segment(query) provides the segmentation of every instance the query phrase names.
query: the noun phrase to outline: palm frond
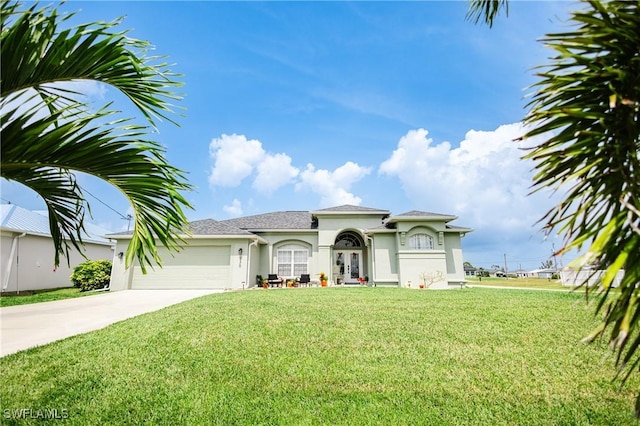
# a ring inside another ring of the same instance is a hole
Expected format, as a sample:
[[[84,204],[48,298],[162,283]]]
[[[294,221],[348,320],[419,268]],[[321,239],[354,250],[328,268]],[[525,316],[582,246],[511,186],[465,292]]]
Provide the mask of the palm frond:
[[[3,114],[1,164],[3,177],[23,183],[42,195],[50,211],[50,218],[58,221],[52,232],[57,252],[63,253],[65,245],[62,235],[70,237],[72,244],[77,246],[76,241],[81,241],[80,231],[84,213],[84,196],[72,177],[71,171],[80,171],[100,178],[120,189],[130,202],[135,212],[135,225],[132,246],[137,248],[127,258],[129,264],[137,255],[143,268],[152,261],[158,262],[155,239],[168,248],[177,249],[181,240],[179,234],[186,233],[186,219],[182,208],[191,206],[180,192],[191,189],[180,170],[167,164],[162,145],[144,138],[150,129],[142,126],[127,124],[126,120],[104,121],[114,113],[104,108],[90,115],[75,104],[39,118],[35,107],[27,114],[14,115],[15,109]]]
[[[187,220],[183,209],[192,207],[182,193],[191,189],[183,172],[167,163],[162,145],[147,139],[152,130],[125,119],[116,119],[109,104],[95,112],[79,99],[75,90],[62,87],[57,83],[83,79],[94,80],[108,84],[123,92],[146,116],[150,124],[154,126],[154,117],[166,118],[173,111],[170,101],[180,99],[172,90],[181,85],[166,64],[155,64],[158,58],[146,56],[147,43],[127,38],[124,33],[114,33],[110,30],[119,23],[93,23],[59,31],[56,26],[70,16],[58,16],[57,9],[48,7],[38,9],[37,3],[26,10],[19,10],[17,3],[1,2],[2,24],[0,43],[1,78],[0,109],[0,176],[28,186],[42,196],[49,212],[50,227],[56,251],[54,263],[59,264],[60,256],[66,256],[70,247],[80,248],[85,214],[89,206],[80,187],[75,182],[74,172],[83,172],[97,177],[117,187],[131,203],[135,217],[134,234],[127,252],[126,267],[137,257],[143,270],[160,261],[156,246],[157,242],[172,250],[178,249],[187,230]]]
[[[173,90],[183,85],[175,79],[181,75],[172,72],[162,56],[148,56],[151,45],[147,42],[127,37],[127,32],[112,32],[113,28],[120,24],[120,20],[111,23],[97,22],[58,31],[58,25],[73,15],[59,16],[56,8],[46,7],[38,10],[35,5],[20,14],[15,10],[15,5],[3,3],[2,16],[15,16],[12,22],[4,22],[0,39],[1,82],[0,95],[4,97],[13,92],[42,86],[54,82],[78,80],[91,80],[107,84],[124,93],[155,127],[155,118],[163,118],[177,125],[170,115],[174,113],[174,102],[182,98]]]
[[[473,21],[476,25],[480,20],[492,27],[495,19],[503,8],[508,17],[508,0],[470,0],[469,8],[467,12],[466,19]]]
[[[640,68],[640,3],[616,0],[605,2],[588,1],[586,9],[572,13],[573,31],[547,35],[542,41],[556,51],[551,63],[538,69],[539,81],[532,87],[535,91],[526,120],[531,129],[525,137],[544,135],[546,140],[525,155],[535,162],[534,189],[569,186],[564,201],[544,215],[541,221],[548,230],[557,230],[566,237],[564,251],[588,248],[581,262],[605,270],[601,284],[604,289],[596,310],[604,315],[603,324],[589,336],[591,340],[608,333],[610,342],[616,351],[620,376],[624,379],[638,366],[640,337],[640,264],[637,257],[640,252]],[[618,292],[610,292],[609,288],[618,271],[625,271]]]

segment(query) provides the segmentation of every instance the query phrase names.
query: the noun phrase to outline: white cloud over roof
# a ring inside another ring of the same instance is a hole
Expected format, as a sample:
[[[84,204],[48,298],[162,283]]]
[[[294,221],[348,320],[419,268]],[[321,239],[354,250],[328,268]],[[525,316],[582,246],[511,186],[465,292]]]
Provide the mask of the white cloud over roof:
[[[533,162],[521,158],[525,153],[523,144],[514,141],[526,131],[520,123],[499,126],[495,131],[469,131],[456,149],[447,141],[435,145],[425,129],[411,130],[398,141],[397,147],[386,161],[381,163],[378,173],[397,177],[409,199],[424,200],[420,204],[435,206],[441,210],[453,213],[464,218],[465,223],[472,223],[474,228],[503,232],[530,232],[532,226],[540,217],[541,205],[551,205],[542,193],[530,196]],[[529,140],[528,146],[535,142]]]
[[[305,170],[301,173],[300,182],[296,184],[296,191],[309,191],[321,196],[320,206],[325,207],[347,204],[359,205],[363,200],[350,192],[351,186],[356,182],[362,179],[371,172],[371,168],[367,167],[363,167],[354,162],[348,161],[348,162],[332,171],[321,169],[316,170],[313,164],[308,164]]]

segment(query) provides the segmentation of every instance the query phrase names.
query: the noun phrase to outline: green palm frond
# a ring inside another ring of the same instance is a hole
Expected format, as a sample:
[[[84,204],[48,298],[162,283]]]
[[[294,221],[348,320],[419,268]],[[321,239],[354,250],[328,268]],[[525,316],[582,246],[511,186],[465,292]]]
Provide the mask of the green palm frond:
[[[483,21],[492,27],[495,19],[502,9],[504,9],[506,15],[508,15],[508,0],[470,0],[470,3],[466,18],[472,21],[476,24],[481,21]]]
[[[0,56],[2,74],[0,94],[3,98],[12,93],[27,89],[45,90],[44,86],[51,83],[76,80],[93,80],[113,86],[127,96],[141,111],[150,122],[155,125],[154,117],[164,118],[175,124],[168,114],[174,114],[172,102],[182,98],[171,90],[183,85],[174,79],[180,75],[170,71],[169,66],[160,56],[146,56],[152,46],[147,42],[126,37],[126,32],[112,32],[120,22],[97,22],[58,31],[58,25],[74,15],[58,15],[57,10],[49,7],[37,10],[37,3],[25,11],[19,12],[6,1],[2,6],[3,24],[1,37],[2,49]],[[45,96],[52,94],[46,91]]]
[[[535,161],[536,173],[534,179],[535,188],[568,188],[563,202],[545,215],[542,222],[548,230],[556,229],[567,237],[564,251],[589,247],[581,262],[606,271],[602,280],[603,291],[596,310],[604,315],[603,324],[589,338],[593,339],[609,331],[609,339],[617,352],[620,373],[624,379],[639,366],[640,359],[637,350],[640,345],[640,261],[640,124],[640,1],[588,1],[586,9],[572,13],[573,31],[548,35],[542,40],[557,53],[549,65],[539,68],[540,81],[533,86],[535,92],[526,121],[532,128],[525,137],[544,135],[547,139],[525,156]],[[618,293],[610,290],[610,286],[618,271],[625,271]]]
[[[93,112],[75,90],[60,86],[60,82],[86,79],[108,84],[124,93],[143,113],[152,126],[154,117],[166,118],[167,113],[173,113],[169,100],[180,99],[171,90],[181,84],[171,79],[176,76],[167,69],[165,64],[152,65],[156,59],[143,56],[145,43],[126,38],[123,33],[110,33],[113,24],[95,23],[57,32],[57,24],[68,17],[59,17],[55,8],[37,9],[37,4],[22,12],[16,3],[2,2],[2,29],[0,42],[1,78],[0,119],[1,141],[0,173],[2,177],[22,183],[42,196],[49,212],[50,229],[56,251],[55,263],[59,265],[60,255],[67,256],[70,247],[81,248],[85,213],[88,205],[80,187],[76,184],[74,172],[82,172],[102,179],[120,190],[132,205],[135,217],[133,236],[126,257],[127,268],[136,257],[143,271],[149,266],[160,262],[155,244],[161,244],[171,250],[177,250],[182,242],[181,235],[188,233],[187,222],[183,209],[192,207],[182,193],[191,189],[182,171],[167,163],[162,145],[147,138],[152,129],[116,117],[109,104]]]
[[[6,121],[3,113],[2,144],[1,148],[3,177],[22,183],[38,192],[44,199],[50,211],[50,218],[58,220],[56,227],[52,227],[52,234],[57,245],[57,252],[62,252],[66,243],[55,235],[66,235],[76,247],[76,241],[81,241],[84,196],[69,171],[79,171],[98,177],[120,189],[129,200],[135,213],[134,237],[127,258],[128,265],[136,254],[142,267],[159,261],[155,248],[155,239],[165,246],[176,250],[181,240],[177,234],[186,233],[186,219],[180,206],[190,205],[180,192],[192,188],[185,182],[183,172],[165,163],[162,145],[145,139],[149,128],[128,124],[123,120],[104,122],[113,112],[105,108],[89,116],[75,104],[64,109],[58,109],[54,114],[35,119],[37,106],[28,113]],[[8,116],[15,112],[10,110]]]

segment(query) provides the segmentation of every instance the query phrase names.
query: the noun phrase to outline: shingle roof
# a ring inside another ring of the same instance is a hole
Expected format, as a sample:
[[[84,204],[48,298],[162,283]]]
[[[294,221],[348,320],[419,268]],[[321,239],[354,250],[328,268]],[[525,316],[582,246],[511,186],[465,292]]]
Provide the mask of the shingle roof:
[[[300,230],[315,229],[311,213],[307,211],[282,211],[224,220],[223,223],[245,230],[257,230],[280,229]]]
[[[469,232],[474,230],[472,228],[456,226],[447,224],[446,227],[446,229],[454,231],[460,231]]]
[[[451,215],[429,212],[414,210],[413,210],[411,211],[396,215],[393,216],[396,217],[429,217],[433,216],[438,217],[452,217],[452,215]]]
[[[4,229],[32,234],[47,236],[51,236],[48,217],[44,214],[28,210],[13,204],[0,204],[0,227]],[[111,232],[111,231],[85,221],[84,225],[86,232],[82,234],[83,241],[88,242],[109,243],[109,240],[104,236]]]
[[[253,235],[252,233],[234,226],[230,224],[217,221],[213,219],[206,219],[195,221],[189,223],[193,235]]]
[[[385,213],[389,214],[390,212],[387,210],[380,209],[353,205],[346,204],[344,205],[338,206],[317,210],[315,212],[353,212],[374,213]]]
[[[217,221],[213,219],[207,219],[189,222],[193,235],[243,235],[250,236],[259,231],[276,230],[287,230],[296,231],[317,229],[317,222],[313,217],[315,212],[303,211],[280,211]],[[389,214],[388,210],[383,210],[351,205],[344,205],[316,211],[317,212],[335,213],[343,212]],[[398,216],[411,216],[418,217],[433,216],[451,219],[455,218],[454,216],[416,211],[412,211]],[[467,228],[446,226],[452,230],[471,231]],[[116,235],[131,235],[133,232],[127,232]],[[382,230],[387,228],[383,225],[375,229]]]

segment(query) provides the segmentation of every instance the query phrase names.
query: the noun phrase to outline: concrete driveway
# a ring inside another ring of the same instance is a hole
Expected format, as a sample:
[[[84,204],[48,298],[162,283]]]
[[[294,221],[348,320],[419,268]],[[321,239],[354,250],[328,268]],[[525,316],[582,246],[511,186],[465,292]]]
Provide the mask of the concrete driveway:
[[[86,297],[0,308],[0,357],[33,347],[102,328],[119,321],[195,298],[214,293],[222,292],[224,290],[127,290],[115,292],[107,292]]]

